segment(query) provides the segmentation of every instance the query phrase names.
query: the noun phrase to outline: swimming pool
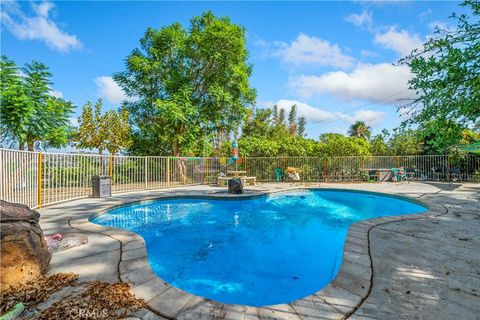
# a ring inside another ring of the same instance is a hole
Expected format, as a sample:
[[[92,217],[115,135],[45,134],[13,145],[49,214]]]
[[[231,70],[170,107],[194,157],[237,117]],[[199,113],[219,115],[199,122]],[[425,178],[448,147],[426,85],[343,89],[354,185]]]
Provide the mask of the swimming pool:
[[[154,272],[165,281],[187,292],[225,303],[260,306],[291,302],[316,292],[329,283],[336,275],[342,262],[343,248],[348,228],[353,222],[376,217],[426,212],[425,207],[401,199],[369,193],[317,190],[299,190],[247,199],[204,199],[184,198],[143,202],[113,209],[93,219],[93,223],[130,230],[144,237],[149,262]]]

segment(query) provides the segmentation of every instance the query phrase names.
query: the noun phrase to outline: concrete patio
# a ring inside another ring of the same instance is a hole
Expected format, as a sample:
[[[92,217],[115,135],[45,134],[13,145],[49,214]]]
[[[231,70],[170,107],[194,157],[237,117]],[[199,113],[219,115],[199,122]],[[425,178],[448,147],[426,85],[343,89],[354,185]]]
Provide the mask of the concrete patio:
[[[311,185],[276,183],[248,187],[245,196],[306,187],[332,188],[379,192],[404,196],[421,202],[430,208],[426,214],[379,218],[359,222],[350,227],[344,250],[342,267],[338,275],[329,285],[313,295],[291,303],[261,308],[222,304],[186,293],[167,284],[152,272],[147,262],[145,246],[142,238],[128,231],[102,227],[88,222],[90,217],[111,207],[134,201],[163,197],[177,197],[190,195],[215,197],[226,196],[225,188],[206,186],[185,187],[166,190],[152,190],[119,194],[107,199],[81,199],[53,205],[40,209],[41,219],[40,223],[45,233],[84,234],[88,236],[89,244],[54,254],[48,273],[71,272],[79,273],[81,281],[100,280],[112,282],[122,281],[130,283],[135,294],[148,302],[149,308],[141,310],[135,316],[142,319],[358,319],[480,319],[480,184],[459,184],[403,182],[399,183],[317,184]]]

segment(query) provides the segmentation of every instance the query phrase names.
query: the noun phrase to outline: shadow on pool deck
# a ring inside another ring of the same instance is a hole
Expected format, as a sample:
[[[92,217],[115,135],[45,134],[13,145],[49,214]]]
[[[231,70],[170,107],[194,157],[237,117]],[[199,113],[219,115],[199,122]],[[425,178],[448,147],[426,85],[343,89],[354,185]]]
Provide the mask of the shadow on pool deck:
[[[411,182],[407,183],[363,184],[320,184],[325,187],[383,192],[410,196],[427,202],[443,204],[449,211],[441,216],[389,222],[369,228],[370,255],[373,263],[372,285],[370,290],[370,279],[354,279],[358,283],[350,282],[357,289],[336,291],[336,297],[328,298],[328,291],[321,297],[311,296],[289,305],[271,306],[260,310],[244,306],[232,306],[227,309],[214,302],[202,300],[188,307],[198,313],[215,304],[215,313],[202,315],[206,319],[306,319],[314,313],[313,319],[341,319],[346,317],[352,319],[479,319],[480,309],[480,252],[480,184],[455,185]],[[89,243],[80,247],[54,254],[49,272],[75,272],[80,274],[82,280],[118,281],[118,268],[120,256],[120,241],[97,232],[87,232]],[[68,224],[71,219],[86,218],[98,210],[125,201],[131,201],[148,196],[168,195],[174,189],[176,194],[189,195],[192,191],[207,194],[217,193],[222,189],[206,186],[119,194],[110,199],[83,199],[44,208],[39,210],[42,215],[40,223],[46,234],[57,232],[68,233],[86,232],[73,229]],[[275,191],[292,185],[280,184],[265,184],[251,189],[261,191],[270,190]],[[360,294],[367,297],[359,306],[352,305],[351,301],[358,301]],[[328,300],[328,305],[318,303],[319,299]],[[343,292],[343,299],[338,299],[338,292]],[[196,314],[185,312],[180,317]]]

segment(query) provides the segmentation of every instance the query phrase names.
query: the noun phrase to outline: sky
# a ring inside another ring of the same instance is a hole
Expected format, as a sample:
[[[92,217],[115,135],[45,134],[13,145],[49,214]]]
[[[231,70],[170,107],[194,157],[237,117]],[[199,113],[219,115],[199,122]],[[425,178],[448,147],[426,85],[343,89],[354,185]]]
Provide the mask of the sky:
[[[448,18],[453,12],[463,12],[458,2],[368,1],[268,2],[217,2],[69,1],[51,2],[1,1],[1,52],[20,65],[36,60],[48,65],[53,76],[53,94],[74,102],[77,108],[71,122],[75,125],[84,103],[103,97],[105,109],[118,108],[125,97],[122,91],[111,78],[112,74],[124,70],[124,58],[136,47],[148,27],[159,28],[178,22],[188,27],[190,18],[208,10],[219,16],[229,16],[232,22],[244,26],[247,31],[246,40],[253,71],[250,83],[257,91],[257,108],[268,108],[275,104],[288,111],[291,105],[297,105],[299,115],[307,118],[307,136],[313,139],[326,132],[347,133],[349,125],[358,120],[365,121],[376,134],[384,128],[391,129],[399,126],[403,116],[397,112],[396,106],[416,95],[409,89],[407,82],[411,77],[408,67],[397,64],[399,59],[420,46],[433,34],[435,26],[453,27],[454,21]]]

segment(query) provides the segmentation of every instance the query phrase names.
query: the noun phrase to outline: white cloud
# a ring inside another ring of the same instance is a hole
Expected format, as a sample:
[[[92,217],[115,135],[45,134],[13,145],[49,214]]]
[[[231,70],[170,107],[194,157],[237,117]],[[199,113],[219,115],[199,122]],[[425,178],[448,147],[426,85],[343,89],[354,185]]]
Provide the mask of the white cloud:
[[[265,107],[268,108],[272,107],[274,104],[274,102],[272,101],[258,101],[256,102],[256,106],[257,106],[261,108]]]
[[[383,122],[386,113],[382,112],[375,111],[369,110],[358,110],[360,111],[356,111],[353,115],[346,115],[344,116],[344,120],[351,124],[357,121],[363,121],[369,126],[374,127]]]
[[[379,64],[358,64],[354,70],[348,73],[343,71],[339,71],[329,72],[319,76],[309,76],[303,75],[291,78],[289,85],[291,89],[303,97],[310,97],[316,95],[331,94],[343,100],[367,99],[372,101],[383,100],[387,97],[398,98],[409,98],[413,97],[413,93],[408,88],[408,81],[411,77],[410,69],[406,66],[396,66],[385,63]]]
[[[372,27],[373,21],[373,15],[372,13],[367,11],[368,10],[363,10],[361,14],[351,14],[344,19],[358,27],[365,27],[369,29],[373,28]]]
[[[405,30],[399,30],[394,26],[389,28],[387,32],[381,33],[377,33],[374,39],[374,43],[379,44],[389,49],[393,50],[397,52],[403,56],[410,54],[412,50],[422,47],[423,43],[420,37],[416,34],[412,34]]]
[[[429,9],[420,13],[419,16],[420,20],[424,21],[422,20],[427,16],[431,15],[433,13],[432,9],[429,8]]]
[[[281,99],[274,104],[280,109],[285,109],[287,116],[292,106],[295,105],[297,106],[297,115],[300,117],[305,117],[308,123],[316,123],[320,122],[334,120],[338,116],[334,113],[316,108],[304,103],[294,100]]]
[[[374,57],[378,56],[378,53],[372,51],[366,50],[361,50],[361,56],[364,57]]]
[[[300,33],[295,40],[289,43],[281,42],[275,42],[272,55],[278,56],[286,63],[297,67],[306,65],[307,66],[329,66],[341,68],[347,68],[352,66],[354,59],[350,56],[343,53],[340,47],[336,44],[332,44],[327,41],[316,37],[312,37],[302,33]]]
[[[307,123],[311,124],[329,122],[340,120],[348,124],[351,124],[357,121],[365,121],[367,125],[374,127],[383,121],[385,114],[384,112],[380,112],[369,110],[360,110],[351,115],[340,112],[331,112],[314,107],[296,100],[281,99],[274,104],[280,109],[285,109],[287,116],[292,106],[296,104],[297,110],[297,115],[300,117],[305,117]]]
[[[104,97],[107,101],[118,104],[122,103],[124,100],[131,101],[125,94],[124,92],[113,79],[112,77],[108,76],[101,76],[94,79],[95,84],[97,85],[98,91],[99,96]]]
[[[15,1],[7,1],[2,3],[2,8],[1,17],[2,23],[16,38],[23,40],[37,40],[45,42],[51,48],[63,52],[68,52],[73,49],[80,49],[82,45],[77,36],[69,34],[61,30],[56,23],[51,19],[50,14],[55,7],[53,3],[47,2],[43,2],[39,4],[32,3],[33,9],[35,15],[29,16],[23,12]]]
[[[50,94],[55,97],[58,98],[63,98],[63,93],[61,91],[55,90],[51,90]]]

